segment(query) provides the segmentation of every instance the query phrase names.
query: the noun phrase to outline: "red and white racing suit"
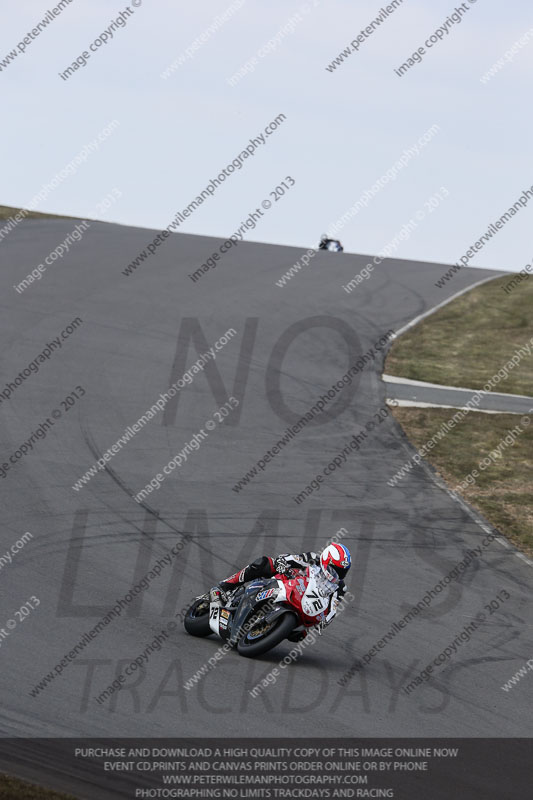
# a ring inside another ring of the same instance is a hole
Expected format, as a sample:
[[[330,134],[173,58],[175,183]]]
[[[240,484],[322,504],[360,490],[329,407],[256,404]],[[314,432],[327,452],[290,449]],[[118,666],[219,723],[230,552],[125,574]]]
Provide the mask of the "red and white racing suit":
[[[226,592],[240,585],[257,578],[269,578],[278,573],[283,573],[288,568],[304,570],[308,567],[318,568],[316,577],[320,592],[325,597],[329,595],[330,600],[323,623],[328,625],[335,616],[339,600],[344,596],[346,589],[344,581],[334,582],[327,579],[320,568],[320,556],[313,552],[298,554],[283,554],[276,557],[264,556],[251,563],[238,572],[218,583],[219,588]]]

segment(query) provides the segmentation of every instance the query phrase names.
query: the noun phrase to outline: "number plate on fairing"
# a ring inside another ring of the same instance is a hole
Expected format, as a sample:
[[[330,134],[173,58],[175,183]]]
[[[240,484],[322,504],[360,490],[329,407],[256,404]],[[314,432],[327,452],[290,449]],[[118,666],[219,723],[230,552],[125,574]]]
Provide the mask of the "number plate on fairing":
[[[211,629],[215,634],[219,635],[219,616],[220,608],[215,605],[211,605],[210,610],[209,625]]]
[[[307,616],[313,617],[327,610],[330,598],[329,596],[323,596],[319,593],[316,581],[312,578],[309,582],[301,601],[302,609]]]

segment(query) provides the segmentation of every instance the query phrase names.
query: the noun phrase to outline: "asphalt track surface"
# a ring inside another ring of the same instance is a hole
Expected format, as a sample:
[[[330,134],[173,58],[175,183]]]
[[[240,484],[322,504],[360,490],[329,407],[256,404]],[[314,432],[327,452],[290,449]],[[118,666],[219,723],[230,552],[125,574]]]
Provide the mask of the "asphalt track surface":
[[[462,269],[445,290],[434,287],[445,265],[387,259],[350,295],[341,288],[368,263],[367,256],[320,253],[282,289],[274,284],[304,250],[243,242],[194,284],[188,277],[222,242],[208,237],[175,234],[129,278],[120,273],[156,233],[95,222],[68,255],[20,295],[13,289],[75,226],[66,219],[22,222],[1,244],[2,384],[12,381],[76,316],[84,323],[0,405],[2,448],[5,461],[56,408],[63,411],[45,437],[1,479],[3,552],[27,530],[35,537],[2,570],[2,626],[34,595],[41,604],[1,641],[0,729],[2,737],[147,736],[289,736],[518,737],[531,735],[529,677],[507,693],[500,688],[533,654],[532,568],[495,540],[408,625],[341,687],[337,681],[414,605],[487,536],[473,516],[435,483],[429,470],[417,467],[393,489],[386,482],[414,452],[393,417],[374,417],[385,405],[386,388],[381,379],[383,352],[368,360],[355,383],[336,396],[316,423],[306,427],[238,494],[231,488],[309,407],[390,329],[395,330],[458,291],[492,274],[488,271]],[[354,562],[348,585],[355,597],[316,644],[254,700],[248,692],[292,649],[288,642],[256,662],[230,653],[189,692],[182,686],[214,653],[220,642],[191,638],[179,627],[140,673],[102,705],[94,700],[194,595],[258,556],[319,548],[343,525]],[[205,349],[232,327],[238,333],[193,382],[77,493],[71,486]],[[60,674],[33,698],[29,692],[183,535],[193,537],[169,567]],[[133,498],[233,394],[240,405],[141,506]],[[511,596],[436,673],[436,679],[407,695],[402,690],[503,590]],[[375,421],[360,449],[300,504],[293,500],[360,429]],[[67,411],[60,402],[79,385],[86,393]],[[187,351],[187,330],[198,337]]]
[[[384,376],[387,389],[387,398],[400,401],[406,404],[423,407],[430,406],[456,408],[464,408],[469,400],[477,393],[475,389],[458,388],[415,381],[402,382],[398,377],[391,380],[391,376]],[[532,411],[533,403],[533,397],[499,393],[485,392],[476,407],[481,410],[499,413],[527,414]]]

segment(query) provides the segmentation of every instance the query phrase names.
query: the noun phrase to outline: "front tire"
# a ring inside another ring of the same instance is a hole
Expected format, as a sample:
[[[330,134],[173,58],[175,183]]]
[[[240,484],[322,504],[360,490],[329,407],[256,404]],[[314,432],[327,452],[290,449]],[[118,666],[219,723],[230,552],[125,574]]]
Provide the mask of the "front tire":
[[[295,615],[291,612],[287,612],[273,621],[271,629],[259,637],[253,633],[260,628],[261,622],[260,622],[240,639],[237,644],[237,650],[240,655],[251,658],[259,656],[270,650],[287,638],[287,637],[298,623]]]
[[[209,616],[210,606],[209,599],[203,597],[194,601],[185,614],[184,625],[186,631],[191,635],[199,637],[204,637],[209,636],[212,632],[209,623]]]

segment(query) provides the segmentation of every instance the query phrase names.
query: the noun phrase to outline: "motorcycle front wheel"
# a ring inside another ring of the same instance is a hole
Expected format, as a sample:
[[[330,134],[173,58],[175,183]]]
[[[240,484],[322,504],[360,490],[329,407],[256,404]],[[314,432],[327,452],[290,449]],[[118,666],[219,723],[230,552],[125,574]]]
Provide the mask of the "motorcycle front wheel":
[[[185,614],[184,623],[185,630],[191,635],[201,637],[206,637],[212,633],[209,623],[209,617],[210,605],[209,601],[205,596],[194,601]]]
[[[256,657],[265,653],[277,645],[288,636],[297,624],[296,616],[292,612],[288,612],[275,619],[272,623],[268,623],[264,620],[259,620],[254,627],[243,636],[237,643],[237,650],[240,655],[247,657]]]

